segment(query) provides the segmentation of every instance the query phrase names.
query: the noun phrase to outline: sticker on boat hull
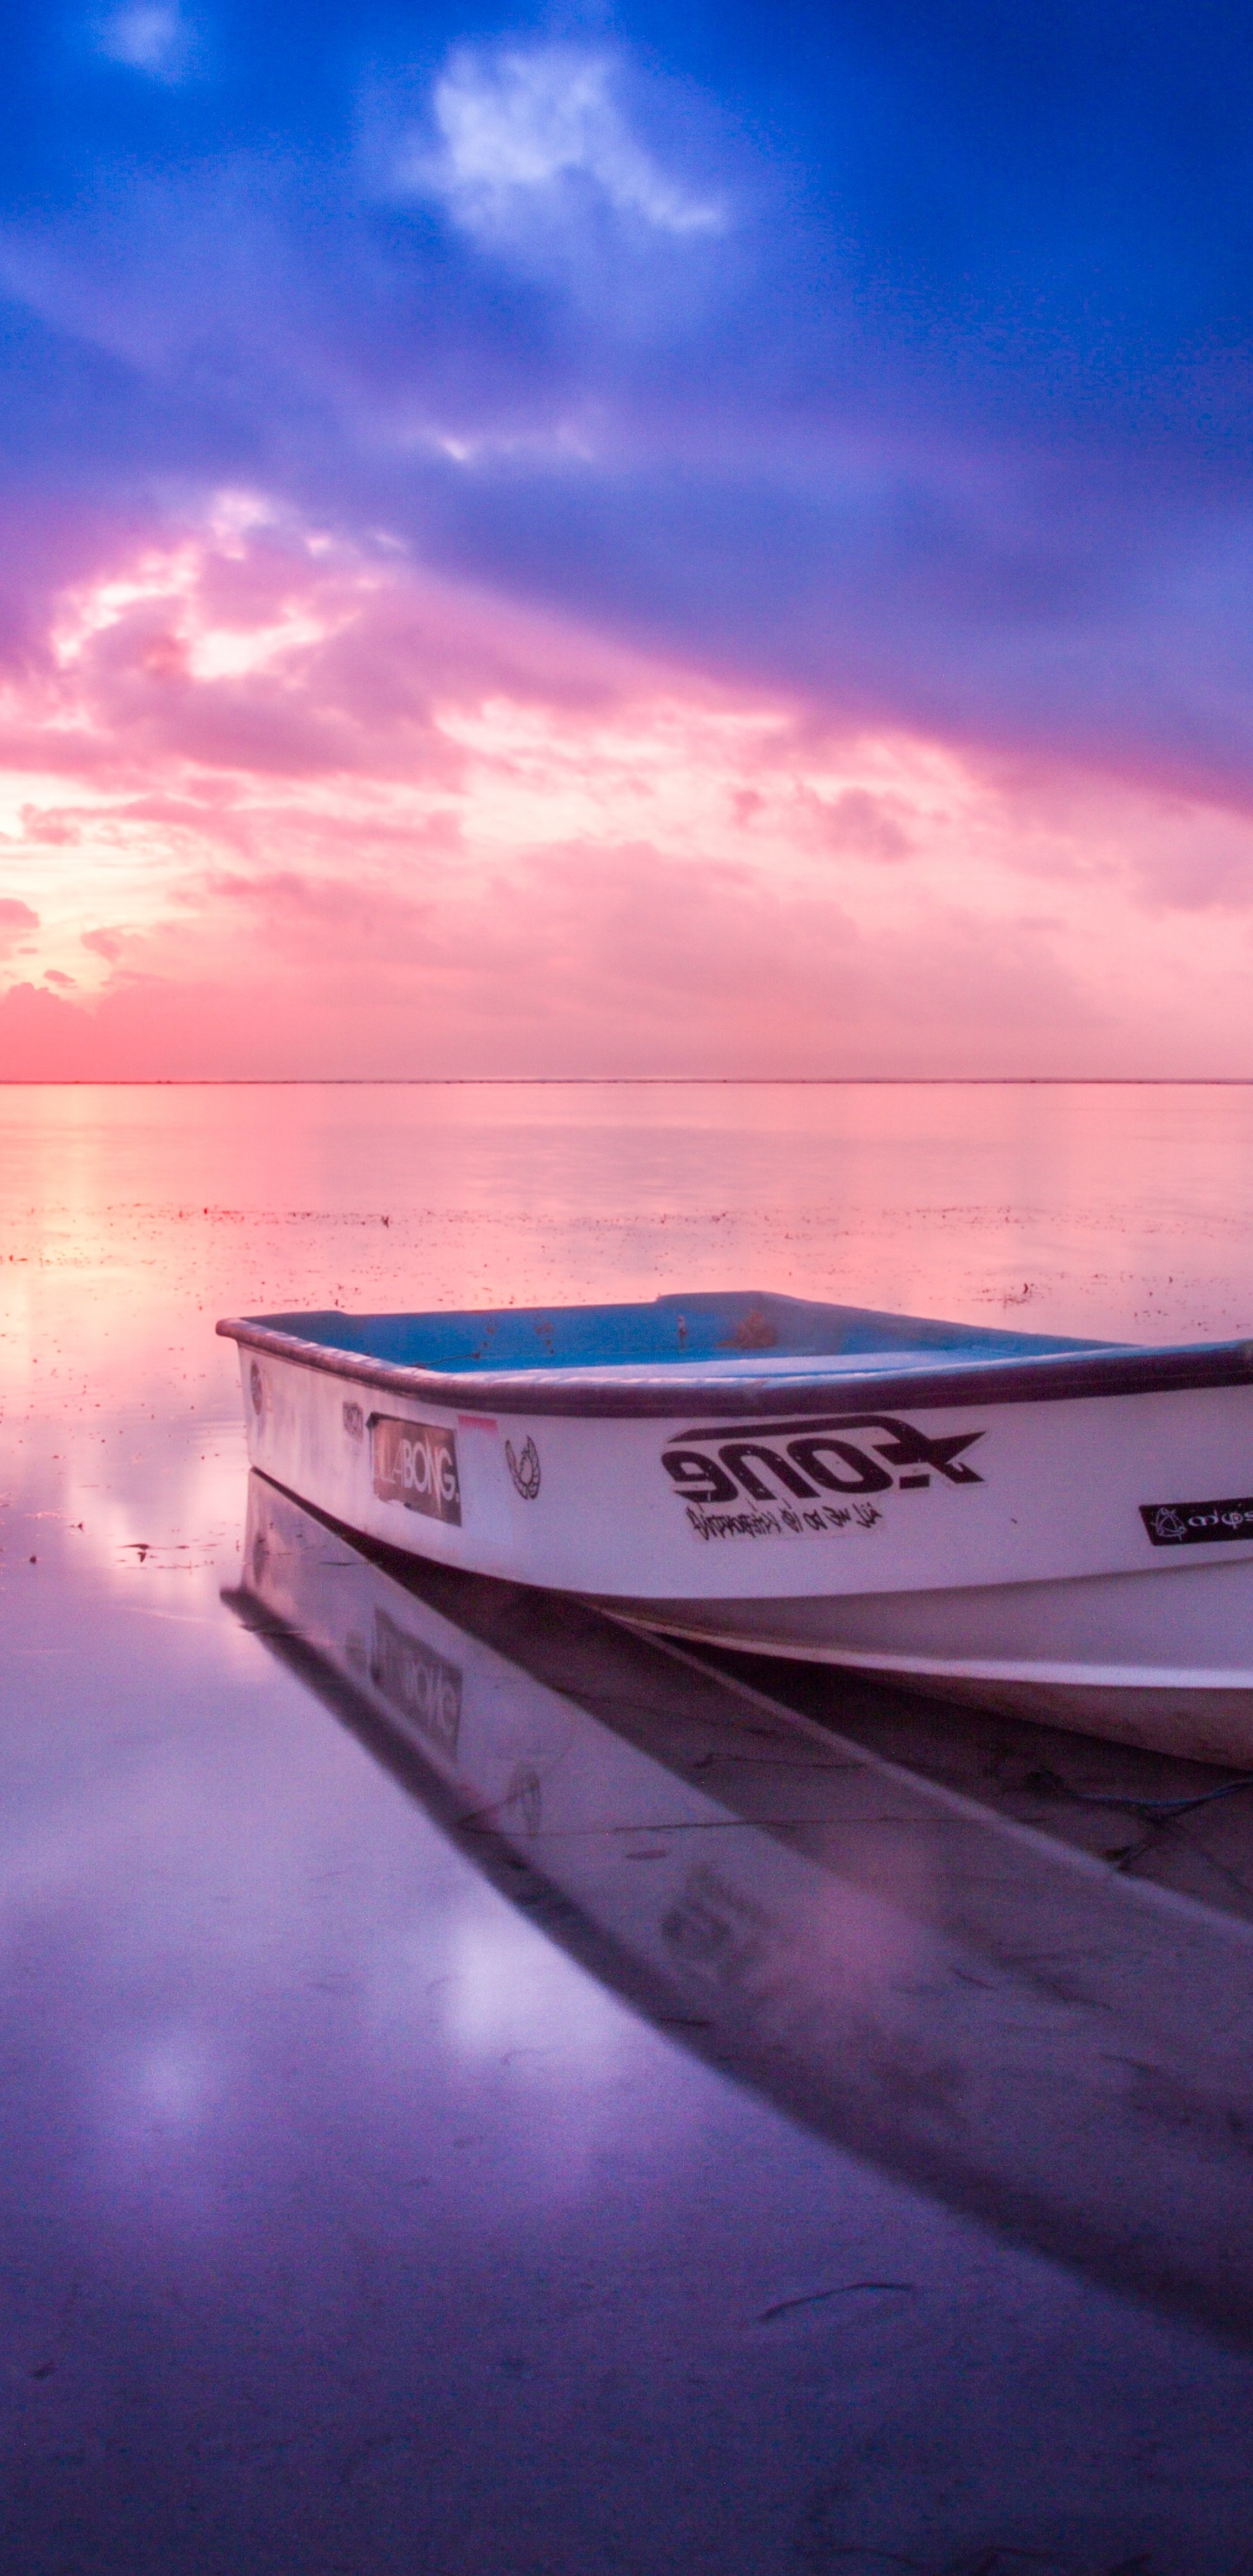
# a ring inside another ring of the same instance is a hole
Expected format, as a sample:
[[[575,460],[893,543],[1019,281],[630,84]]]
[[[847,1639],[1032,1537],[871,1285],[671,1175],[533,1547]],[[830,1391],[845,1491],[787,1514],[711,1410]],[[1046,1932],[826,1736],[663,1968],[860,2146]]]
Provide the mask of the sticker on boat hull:
[[[461,1525],[462,1515],[455,1435],[450,1429],[425,1422],[372,1415],[370,1423],[374,1493],[382,1500],[399,1502],[408,1508],[448,1524]]]
[[[1239,1541],[1253,1542],[1253,1497],[1246,1497],[1140,1506],[1140,1514],[1151,1543],[1157,1548]]]
[[[512,1481],[522,1500],[531,1501],[538,1497],[542,1479],[540,1458],[532,1437],[528,1436],[521,1450],[520,1455],[516,1455],[511,1442],[506,1438],[505,1455]]]
[[[884,1515],[872,1497],[892,1491],[923,1491],[936,1481],[964,1487],[984,1482],[963,1455],[984,1433],[931,1435],[899,1417],[862,1413],[752,1425],[701,1426],[668,1440],[661,1459],[677,1496],[686,1503],[689,1523],[699,1537],[799,1535],[880,1524]]]

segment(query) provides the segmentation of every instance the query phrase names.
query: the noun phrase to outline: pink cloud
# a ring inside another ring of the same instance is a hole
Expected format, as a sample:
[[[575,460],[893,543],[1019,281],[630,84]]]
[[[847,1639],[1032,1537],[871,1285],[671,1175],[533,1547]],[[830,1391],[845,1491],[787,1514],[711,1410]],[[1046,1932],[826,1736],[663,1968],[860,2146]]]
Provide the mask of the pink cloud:
[[[116,965],[125,953],[126,941],[125,935],[122,931],[99,928],[80,933],[81,945],[91,953],[101,958],[109,965]]]
[[[821,843],[835,852],[857,852],[886,862],[907,858],[915,844],[905,821],[909,811],[901,799],[860,788],[847,788],[828,801],[803,788],[799,791]]]
[[[0,956],[8,955],[15,949],[29,945],[30,935],[39,929],[39,917],[32,907],[17,898],[0,898]]]
[[[22,806],[20,819],[24,838],[28,841],[53,846],[63,846],[73,843],[78,836],[78,824],[71,814],[51,808],[40,808],[31,803]]]
[[[0,1001],[0,1079],[44,1081],[109,1078],[102,1070],[107,1055],[92,1017],[50,991],[22,981],[9,988]]]
[[[752,697],[421,574],[395,555],[367,556],[235,501],[162,545],[138,543],[52,604],[46,635],[0,701],[14,894],[0,904],[0,933],[23,954],[23,978],[0,997],[0,1073],[8,1079],[214,1073],[1237,1071],[1245,1069],[1253,827],[1243,816],[1071,772],[1013,769],[919,736],[855,734],[802,702]]]

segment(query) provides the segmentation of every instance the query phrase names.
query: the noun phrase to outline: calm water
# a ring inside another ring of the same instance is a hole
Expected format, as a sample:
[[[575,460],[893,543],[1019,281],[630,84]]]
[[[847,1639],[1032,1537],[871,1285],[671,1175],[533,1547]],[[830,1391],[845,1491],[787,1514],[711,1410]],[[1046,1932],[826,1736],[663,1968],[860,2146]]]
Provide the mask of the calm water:
[[[740,1285],[1157,1340],[1253,1328],[1253,1092],[1216,1089],[262,1089],[0,1091],[3,1687],[0,2239],[4,2278],[4,2562],[32,2576],[276,2570],[284,2576],[671,2576],[892,2570],[1248,2576],[1253,2552],[1253,1794],[1170,1818],[1159,1803],[1213,1783],[1191,1771],[793,1673],[700,1671],[538,1598],[375,1566],[246,1474],[232,1349],[212,1336],[217,1313],[304,1305],[490,1303]]]

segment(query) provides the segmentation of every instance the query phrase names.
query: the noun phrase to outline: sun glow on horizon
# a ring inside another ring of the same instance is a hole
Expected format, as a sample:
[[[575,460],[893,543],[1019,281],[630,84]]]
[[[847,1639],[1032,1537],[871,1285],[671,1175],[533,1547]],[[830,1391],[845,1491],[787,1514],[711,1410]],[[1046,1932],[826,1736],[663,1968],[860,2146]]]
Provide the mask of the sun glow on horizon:
[[[364,551],[245,495],[226,494],[197,528],[140,548],[57,600],[42,664],[4,691],[0,830],[5,838],[6,1072],[77,1070],[173,1070],[423,1070],[447,1057],[488,1070],[872,1068],[991,1070],[1083,1045],[1103,1064],[1127,1043],[1145,992],[1181,1048],[1201,1037],[1180,1007],[1180,941],[1207,981],[1206,1038],[1224,1027],[1211,998],[1229,984],[1232,1044],[1248,922],[1224,891],[1247,867],[1253,834],[1246,819],[1118,781],[1018,769],[897,728],[849,727],[813,705],[732,687],[420,572],[392,550]],[[1211,898],[1197,897],[1197,852],[1208,858]],[[1187,893],[1171,872],[1186,837]]]

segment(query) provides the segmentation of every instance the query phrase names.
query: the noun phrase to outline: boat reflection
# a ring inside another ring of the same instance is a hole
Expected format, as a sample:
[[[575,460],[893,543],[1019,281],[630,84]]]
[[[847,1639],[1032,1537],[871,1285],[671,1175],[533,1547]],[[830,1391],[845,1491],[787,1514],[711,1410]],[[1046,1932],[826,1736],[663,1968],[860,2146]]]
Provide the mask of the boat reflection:
[[[1253,1926],[1118,1871],[787,1710],[749,1701],[720,1675],[551,1596],[370,1553],[255,1473],[250,1481],[243,1582],[231,1602],[517,1905],[660,2027],[824,2136],[1023,2243],[1248,2342],[1253,2330]]]

